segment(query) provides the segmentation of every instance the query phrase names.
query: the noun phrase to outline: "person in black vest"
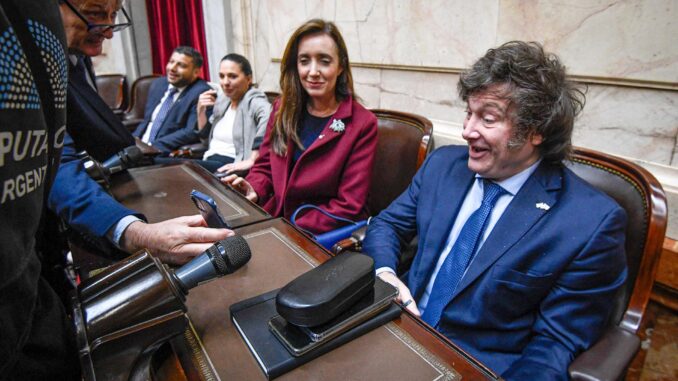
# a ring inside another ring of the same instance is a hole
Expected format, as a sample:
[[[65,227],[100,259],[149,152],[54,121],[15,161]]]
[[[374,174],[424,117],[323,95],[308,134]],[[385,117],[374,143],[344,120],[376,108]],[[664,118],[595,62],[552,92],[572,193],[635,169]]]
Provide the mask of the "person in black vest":
[[[199,52],[188,46],[179,46],[173,52],[166,67],[167,76],[156,79],[150,86],[144,119],[134,132],[134,136],[138,137],[144,142],[151,145],[164,153],[168,153],[182,146],[199,142],[199,137],[195,129],[197,118],[196,107],[200,94],[212,88],[204,81],[198,77],[203,63],[203,58]]]
[[[0,240],[2,247],[0,262],[0,377],[14,380],[79,379],[80,371],[73,331],[63,306],[55,293],[41,274],[41,262],[36,249],[41,232],[40,222],[44,215],[45,200],[56,170],[65,131],[67,70],[65,50],[65,38],[56,3],[42,0],[1,0],[0,5],[0,45],[2,58],[0,62],[0,164]]]
[[[206,228],[204,220],[198,215],[181,217],[153,224],[144,223],[142,215],[121,205],[100,186],[86,174],[76,154],[84,150],[95,159],[102,162],[127,147],[135,144],[134,137],[121,123],[96,92],[90,57],[101,54],[103,40],[112,38],[113,33],[130,25],[129,20],[120,0],[61,0],[60,8],[67,39],[69,58],[69,74],[67,103],[68,115],[67,130],[59,172],[49,197],[49,207],[77,231],[100,240],[104,239],[126,252],[130,253],[146,248],[166,263],[181,264],[207,249],[214,242],[233,234],[231,230]]]

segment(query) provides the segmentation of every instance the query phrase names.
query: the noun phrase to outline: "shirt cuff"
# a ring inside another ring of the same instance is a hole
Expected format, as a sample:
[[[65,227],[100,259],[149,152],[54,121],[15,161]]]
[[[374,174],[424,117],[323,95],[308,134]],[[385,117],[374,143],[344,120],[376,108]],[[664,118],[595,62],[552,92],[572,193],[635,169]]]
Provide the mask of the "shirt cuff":
[[[119,249],[121,249],[120,245],[120,241],[123,234],[129,225],[137,221],[145,222],[137,217],[133,215],[127,215],[119,220],[109,231],[107,234],[108,239]]]
[[[379,275],[382,273],[389,272],[395,275],[396,275],[396,272],[392,269],[389,267],[381,267],[377,269],[376,268],[375,275]]]

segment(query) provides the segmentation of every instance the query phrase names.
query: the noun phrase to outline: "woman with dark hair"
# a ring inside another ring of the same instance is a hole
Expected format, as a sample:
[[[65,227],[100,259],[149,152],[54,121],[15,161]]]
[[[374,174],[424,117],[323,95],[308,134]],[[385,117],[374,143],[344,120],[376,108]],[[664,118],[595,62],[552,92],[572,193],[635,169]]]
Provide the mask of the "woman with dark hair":
[[[366,203],[377,140],[377,121],[375,116],[356,101],[347,50],[341,34],[332,22],[315,19],[305,23],[293,33],[286,47],[281,63],[280,98],[275,102],[265,138],[260,148],[260,155],[246,179],[232,175],[222,180],[241,192],[249,199],[259,204],[272,215],[290,218],[297,208],[304,204],[312,204],[333,215],[353,220],[367,218]],[[315,234],[326,232],[339,227],[343,224],[315,209],[307,209],[296,218],[297,225]]]
[[[231,53],[222,58],[219,71],[220,84],[222,91],[218,95],[216,89],[208,90],[200,95],[197,106],[199,136],[203,142],[209,144],[208,149],[199,163],[204,167],[212,172],[245,172],[251,168],[259,153],[259,147],[262,142],[271,109],[265,93],[252,86],[252,70],[249,61],[239,54]],[[212,115],[208,118],[207,114],[208,107],[213,107]]]

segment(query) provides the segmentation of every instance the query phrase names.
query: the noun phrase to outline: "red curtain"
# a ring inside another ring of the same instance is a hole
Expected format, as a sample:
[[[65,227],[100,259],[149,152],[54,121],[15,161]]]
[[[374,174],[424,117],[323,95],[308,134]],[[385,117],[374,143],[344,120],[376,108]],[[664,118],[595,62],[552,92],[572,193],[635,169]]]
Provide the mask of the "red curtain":
[[[184,45],[193,47],[203,55],[204,61],[201,71],[201,77],[209,81],[209,73],[207,61],[207,53],[201,0],[146,0],[149,27],[152,51],[153,72],[165,74],[165,67],[173,51],[177,46]]]

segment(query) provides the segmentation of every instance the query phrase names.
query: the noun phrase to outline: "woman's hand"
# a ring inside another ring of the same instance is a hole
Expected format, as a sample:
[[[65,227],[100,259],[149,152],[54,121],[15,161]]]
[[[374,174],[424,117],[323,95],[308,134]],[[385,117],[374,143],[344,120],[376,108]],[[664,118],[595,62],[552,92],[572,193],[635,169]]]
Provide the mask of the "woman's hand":
[[[225,172],[229,174],[236,172],[245,171],[249,170],[254,164],[254,160],[250,159],[246,159],[237,163],[230,163],[223,166],[216,170],[220,173]]]
[[[258,201],[258,196],[251,184],[243,178],[236,175],[230,175],[221,179],[222,183],[229,185],[234,189],[245,196],[249,200],[255,203]]]
[[[216,101],[217,93],[215,90],[211,89],[200,94],[197,104],[198,124],[198,129],[202,129],[206,125],[207,121],[206,111],[208,107],[213,107]]]

